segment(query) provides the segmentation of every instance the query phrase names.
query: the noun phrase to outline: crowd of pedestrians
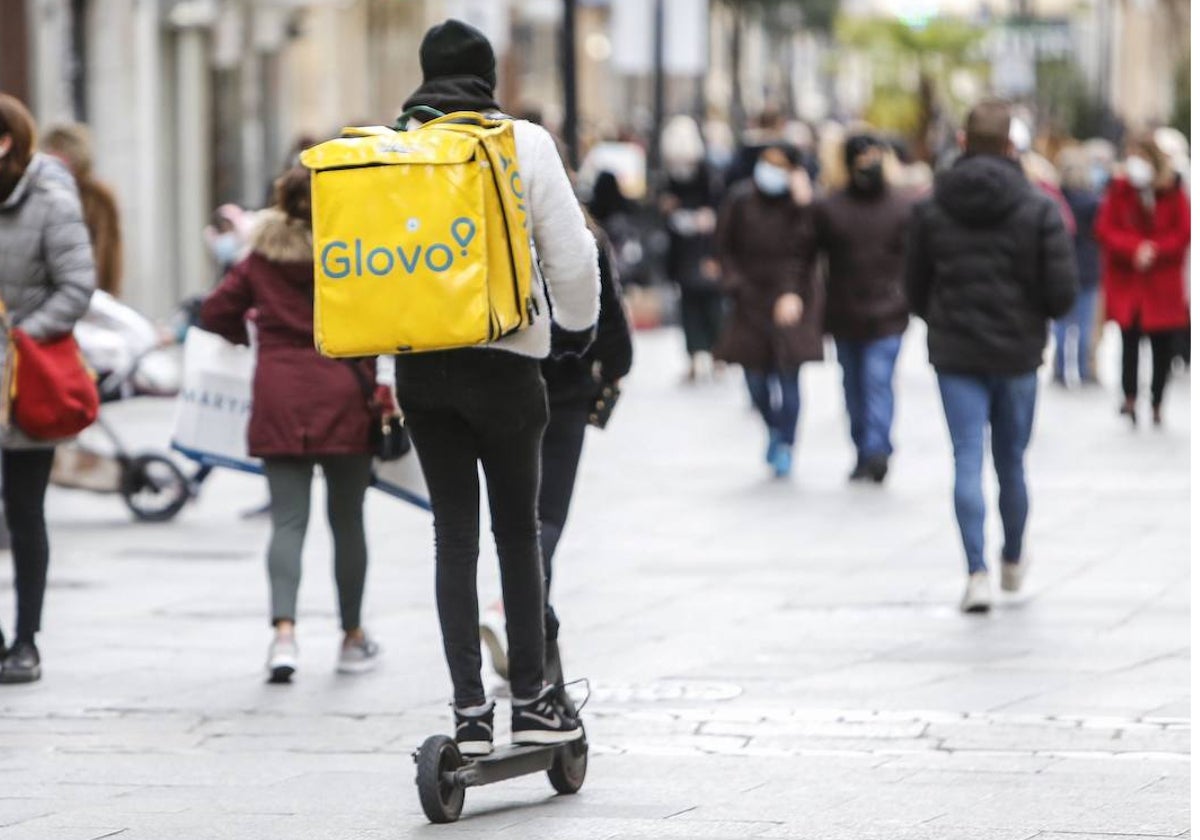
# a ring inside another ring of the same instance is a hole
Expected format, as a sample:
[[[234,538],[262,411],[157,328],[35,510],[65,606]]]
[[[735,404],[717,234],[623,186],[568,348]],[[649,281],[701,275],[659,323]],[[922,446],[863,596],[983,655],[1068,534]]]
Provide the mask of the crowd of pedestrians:
[[[984,461],[990,439],[1004,539],[999,562],[1001,589],[1018,591],[1030,564],[1024,535],[1031,502],[1024,471],[1043,363],[1053,333],[1052,380],[1058,387],[1096,386],[1095,338],[1101,316],[1120,325],[1123,348],[1121,416],[1138,423],[1140,346],[1148,340],[1152,353],[1151,418],[1159,426],[1172,364],[1187,351],[1190,210],[1177,147],[1152,134],[1131,136],[1116,166],[1093,144],[1068,145],[1053,164],[1037,152],[1029,126],[1004,101],[987,99],[969,111],[957,148],[941,156],[936,177],[899,143],[865,126],[825,131],[834,142],[777,112],[764,115],[739,146],[686,115],[670,119],[662,135],[663,173],[650,205],[663,226],[665,272],[678,288],[689,384],[737,364],[764,432],[765,463],[779,480],[791,475],[801,422],[803,365],[822,362],[830,345],[841,369],[848,431],[856,453],[849,480],[882,485],[896,446],[894,372],[911,315],[923,319],[954,458],[953,506],[966,560],[965,612],[986,612],[991,604],[985,524]],[[515,120],[512,132],[538,272],[525,328],[478,346],[368,360],[330,360],[314,349],[313,179],[293,159],[274,186],[273,206],[249,219],[236,208],[222,207],[205,233],[222,277],[195,315],[201,326],[239,344],[256,337],[257,369],[248,441],[250,454],[262,459],[269,492],[270,680],[287,683],[299,667],[296,604],[314,471],[325,477],[343,639],[336,668],[351,674],[371,669],[382,649],[364,628],[362,605],[369,561],[362,502],[371,477],[374,428],[402,414],[428,485],[436,551],[436,600],[453,692],[455,732],[464,754],[492,750],[495,708],[482,683],[481,618],[476,584],[482,468],[500,564],[505,632],[484,635],[504,649],[503,670],[512,685],[512,729],[517,743],[552,744],[580,738],[580,723],[561,698],[563,674],[556,650],[559,621],[549,599],[553,563],[569,510],[588,426],[603,426],[632,364],[633,349],[621,283],[646,283],[650,252],[645,209],[624,195],[618,174],[602,171],[587,185],[568,169],[551,133],[533,121]],[[0,94],[0,293],[10,322],[38,341],[71,333],[97,287],[116,296],[121,282],[120,226],[112,195],[92,177],[86,132],[70,126],[50,131],[39,146],[33,118],[21,102]],[[49,553],[43,505],[57,441],[35,440],[8,423],[1,438],[4,515],[11,533],[18,611],[11,648],[0,635],[0,682],[34,681],[41,675],[37,646]],[[424,80],[403,108],[506,116],[496,97],[496,61],[486,37],[451,20],[429,31],[419,53]]]

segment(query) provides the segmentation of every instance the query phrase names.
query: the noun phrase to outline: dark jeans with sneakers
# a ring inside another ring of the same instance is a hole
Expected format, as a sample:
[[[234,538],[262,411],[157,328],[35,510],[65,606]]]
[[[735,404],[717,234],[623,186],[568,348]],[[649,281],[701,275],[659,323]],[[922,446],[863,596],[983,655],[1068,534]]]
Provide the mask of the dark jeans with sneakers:
[[[801,394],[799,378],[799,367],[766,371],[745,370],[744,374],[753,405],[760,415],[774,439],[789,446],[794,446],[801,408]]]
[[[5,449],[0,456],[0,475],[6,523],[10,532],[17,603],[16,642],[32,642],[40,629],[49,560],[49,548],[45,517],[45,500],[54,458],[54,448],[38,448],[34,449]]]
[[[545,646],[543,574],[538,533],[538,503],[542,439],[548,417],[546,390],[538,360],[499,350],[469,349],[401,356],[397,361],[398,394],[429,491],[433,511],[436,545],[436,591],[444,648],[454,688],[454,702],[459,709],[480,705],[486,700],[482,682],[477,581],[480,529],[479,465],[483,468],[500,566],[503,603],[506,615],[510,681],[514,698],[533,698],[542,690]]]
[[[860,461],[879,456],[887,457],[893,453],[891,434],[895,410],[893,381],[897,358],[901,348],[902,335],[894,335],[880,339],[865,341],[836,340],[837,356],[843,372],[843,385],[847,412],[850,418],[851,436]]]
[[[1024,458],[1033,430],[1037,391],[1036,372],[1014,376],[962,375],[938,371],[938,381],[953,447],[955,468],[954,497],[955,510],[970,573],[986,571],[984,536],[986,509],[983,487],[983,471],[985,440],[990,426],[992,455],[999,486],[999,505],[1004,535],[1003,560],[1013,562],[1022,560],[1023,540],[1029,509],[1029,499],[1026,484]]]
[[[540,541],[544,567],[546,598],[545,619],[547,640],[557,640],[560,623],[549,600],[554,556],[568,516],[588,423],[588,409],[568,406],[555,406],[551,412],[542,447],[542,478],[538,504],[541,530]]]

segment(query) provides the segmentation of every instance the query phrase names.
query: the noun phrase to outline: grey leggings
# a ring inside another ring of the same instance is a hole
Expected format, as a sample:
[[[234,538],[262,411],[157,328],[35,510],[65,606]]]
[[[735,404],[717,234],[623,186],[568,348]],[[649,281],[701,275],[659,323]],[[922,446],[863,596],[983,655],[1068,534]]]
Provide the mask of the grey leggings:
[[[334,569],[343,631],[350,632],[361,627],[361,610],[367,563],[367,551],[363,518],[363,504],[371,473],[371,458],[367,455],[332,456],[264,459],[264,469],[270,489],[272,533],[268,554],[272,623],[295,620],[297,596],[301,575],[301,556],[309,519],[314,466],[321,465],[327,487],[327,512],[334,543]]]

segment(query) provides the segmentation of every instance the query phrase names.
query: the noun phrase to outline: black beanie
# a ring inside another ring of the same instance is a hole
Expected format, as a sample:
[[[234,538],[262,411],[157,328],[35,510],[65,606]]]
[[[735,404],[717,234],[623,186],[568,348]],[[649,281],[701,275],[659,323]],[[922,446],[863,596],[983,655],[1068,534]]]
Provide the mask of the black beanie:
[[[420,61],[425,81],[454,76],[474,76],[484,79],[493,89],[497,84],[496,59],[492,46],[486,36],[476,28],[455,19],[451,19],[433,27],[425,35],[420,48]]]
[[[886,145],[877,137],[868,133],[857,133],[846,138],[845,145],[845,161],[847,168],[852,169],[858,156],[872,148],[882,148]]]

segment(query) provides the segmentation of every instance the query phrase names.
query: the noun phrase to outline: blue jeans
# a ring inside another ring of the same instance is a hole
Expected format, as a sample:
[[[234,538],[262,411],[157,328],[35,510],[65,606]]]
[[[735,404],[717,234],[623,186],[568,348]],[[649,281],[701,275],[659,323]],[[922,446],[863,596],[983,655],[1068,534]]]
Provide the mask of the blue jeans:
[[[794,445],[801,406],[799,368],[787,370],[761,371],[744,370],[746,381],[754,406],[762,417],[773,439],[790,446]]]
[[[1004,534],[1003,560],[1020,561],[1029,507],[1024,468],[1024,455],[1032,434],[1037,392],[1036,372],[1011,377],[960,375],[938,372],[938,382],[954,451],[955,471],[954,502],[969,572],[985,571],[984,546],[985,501],[982,487],[985,432],[990,424],[993,461],[1000,489],[999,504]]]
[[[890,456],[893,451],[890,435],[894,416],[893,376],[902,340],[901,334],[871,341],[836,340],[837,356],[842,369],[846,407],[849,415],[851,436],[860,461],[875,456]]]
[[[1077,337],[1075,344],[1075,358],[1077,362],[1078,372],[1081,381],[1088,381],[1095,378],[1095,373],[1090,367],[1090,353],[1095,321],[1098,292],[1097,286],[1086,289],[1081,289],[1070,312],[1054,324],[1055,353],[1054,360],[1054,376],[1060,380],[1065,379],[1067,355],[1068,332],[1072,330]]]

